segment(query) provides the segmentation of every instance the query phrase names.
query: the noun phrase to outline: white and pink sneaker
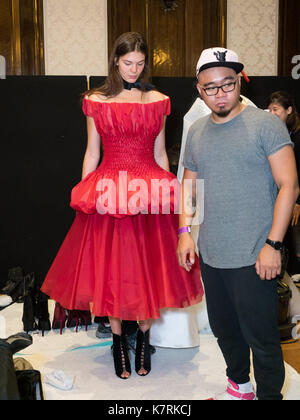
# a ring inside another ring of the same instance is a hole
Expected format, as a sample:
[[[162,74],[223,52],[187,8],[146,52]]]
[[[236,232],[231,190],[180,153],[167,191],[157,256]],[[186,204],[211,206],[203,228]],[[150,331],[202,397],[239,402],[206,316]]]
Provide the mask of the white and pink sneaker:
[[[246,400],[250,401],[252,400],[256,400],[256,397],[253,386],[252,386],[251,382],[250,382],[243,384],[239,384],[239,385],[232,381],[233,380],[228,379],[228,384],[226,392],[223,393],[219,395],[214,398],[211,398],[211,400]]]

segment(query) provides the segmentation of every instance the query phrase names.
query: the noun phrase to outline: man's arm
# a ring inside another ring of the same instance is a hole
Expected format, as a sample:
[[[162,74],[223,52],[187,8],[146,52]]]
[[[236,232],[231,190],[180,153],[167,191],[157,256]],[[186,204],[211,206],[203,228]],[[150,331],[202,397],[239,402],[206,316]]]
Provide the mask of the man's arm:
[[[196,188],[197,172],[186,169],[185,168],[181,188],[181,210],[179,218],[179,228],[186,227],[186,226],[190,227],[191,225],[193,216],[195,212],[196,194]],[[184,267],[186,271],[190,271],[195,261],[195,244],[193,239],[190,233],[184,232],[179,235],[179,238],[177,250],[178,261],[180,266]]]
[[[268,158],[274,179],[279,189],[279,193],[274,208],[273,223],[268,238],[274,241],[278,241],[282,242],[286,233],[292,214],[295,203],[299,194],[299,190],[295,159],[293,150],[291,146],[285,146],[277,152],[272,155]],[[269,245],[267,243],[261,251],[257,259],[256,266],[256,271],[262,280],[271,280],[281,273],[281,258],[280,251],[277,251]]]

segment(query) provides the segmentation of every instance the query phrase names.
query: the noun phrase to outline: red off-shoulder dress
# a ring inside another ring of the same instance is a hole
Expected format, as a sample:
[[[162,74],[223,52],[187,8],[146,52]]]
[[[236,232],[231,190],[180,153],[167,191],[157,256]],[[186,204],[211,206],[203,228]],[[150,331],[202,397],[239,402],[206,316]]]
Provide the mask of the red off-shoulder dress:
[[[72,189],[71,206],[76,212],[76,217],[46,277],[41,290],[64,307],[68,309],[89,310],[92,302],[92,312],[97,316],[110,316],[125,320],[142,320],[160,318],[160,308],[183,308],[201,302],[203,291],[198,258],[190,273],[179,267],[176,254],[177,242],[179,192],[179,182],[173,174],[162,169],[154,160],[154,143],[163,126],[164,116],[170,114],[170,99],[166,96],[164,100],[148,103],[99,102],[86,98],[83,103],[83,112],[93,118],[103,145],[103,159],[98,168],[87,176]]]

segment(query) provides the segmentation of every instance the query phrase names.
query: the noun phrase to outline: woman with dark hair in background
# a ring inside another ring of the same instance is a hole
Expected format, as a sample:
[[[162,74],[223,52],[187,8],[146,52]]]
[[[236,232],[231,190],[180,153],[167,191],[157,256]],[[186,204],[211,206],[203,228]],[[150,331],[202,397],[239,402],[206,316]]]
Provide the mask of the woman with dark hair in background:
[[[300,183],[300,118],[295,105],[294,99],[285,91],[277,91],[270,95],[268,103],[268,108],[270,112],[278,117],[287,127],[294,145],[294,149],[296,161],[299,185]],[[289,229],[287,237],[288,245],[290,249],[290,259],[288,265],[288,270],[290,275],[296,274],[300,274],[300,267],[299,263],[300,255],[300,226],[298,226],[300,211],[300,196],[299,196],[294,208],[291,224],[291,229]]]
[[[175,192],[181,190],[177,178],[169,172],[169,165],[165,147],[165,120],[170,111],[170,99],[153,88],[148,81],[149,71],[147,46],[141,34],[129,32],[120,36],[115,43],[109,63],[109,73],[103,86],[87,92],[83,101],[83,110],[87,118],[88,143],[83,163],[82,180],[72,191],[71,207],[77,211],[75,220],[42,286],[42,291],[68,309],[88,310],[91,302],[94,315],[100,317],[108,316],[113,334],[113,351],[116,374],[123,379],[129,378],[131,371],[127,345],[122,329],[122,320],[138,321],[135,369],[139,376],[146,376],[151,370],[149,339],[151,320],[160,318],[160,309],[169,307],[178,308],[186,307],[200,302],[203,294],[198,258],[191,262],[191,271],[187,272],[178,266],[176,257],[178,217],[175,210],[179,198]],[[152,189],[154,181],[166,181],[170,188],[167,192],[161,188],[154,193]],[[103,145],[103,160],[99,166],[101,141]],[[165,204],[169,204],[169,211],[165,211]]]

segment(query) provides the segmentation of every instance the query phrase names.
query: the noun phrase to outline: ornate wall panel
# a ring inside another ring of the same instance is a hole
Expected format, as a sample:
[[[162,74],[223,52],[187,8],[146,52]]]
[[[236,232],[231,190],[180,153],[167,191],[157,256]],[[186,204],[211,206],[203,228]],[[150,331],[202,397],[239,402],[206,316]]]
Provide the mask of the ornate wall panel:
[[[45,41],[46,49],[46,75],[105,75],[107,71],[107,31],[106,0],[44,0]]]
[[[246,65],[248,75],[277,75],[278,6],[279,0],[229,0],[225,1],[209,0],[175,0],[178,6],[168,12],[162,11],[163,4],[161,0],[44,0],[46,59],[46,74],[84,74],[107,75],[107,44],[110,52],[114,39],[120,34],[128,30],[135,30],[146,34],[151,50],[155,52],[154,75],[163,75],[194,76],[194,68],[202,48],[213,45],[223,45],[236,50]],[[282,0],[288,2],[292,0]]]
[[[225,1],[211,0],[177,0],[173,1],[147,0],[0,0],[0,54],[5,56],[7,63],[7,74],[44,74],[44,55],[42,10],[44,5],[46,75],[79,75],[86,74],[107,75],[107,50],[111,48],[112,41],[121,33],[128,30],[135,30],[146,34],[153,55],[154,67],[154,75],[164,75],[193,76],[196,62],[202,48],[212,45],[225,45],[227,36],[227,47],[236,50],[246,65],[248,75],[277,75],[277,67],[279,61],[279,74],[291,74],[291,57],[300,54],[299,35],[300,5],[299,0],[229,0]],[[165,12],[161,9],[168,3],[174,5],[174,10]],[[279,33],[279,47],[278,49],[278,6],[280,2]]]
[[[240,59],[245,65],[245,70],[247,74],[254,76],[272,76],[277,75],[277,60],[278,6],[278,0],[250,0],[228,0],[228,22],[227,47],[234,50],[238,53]]]

